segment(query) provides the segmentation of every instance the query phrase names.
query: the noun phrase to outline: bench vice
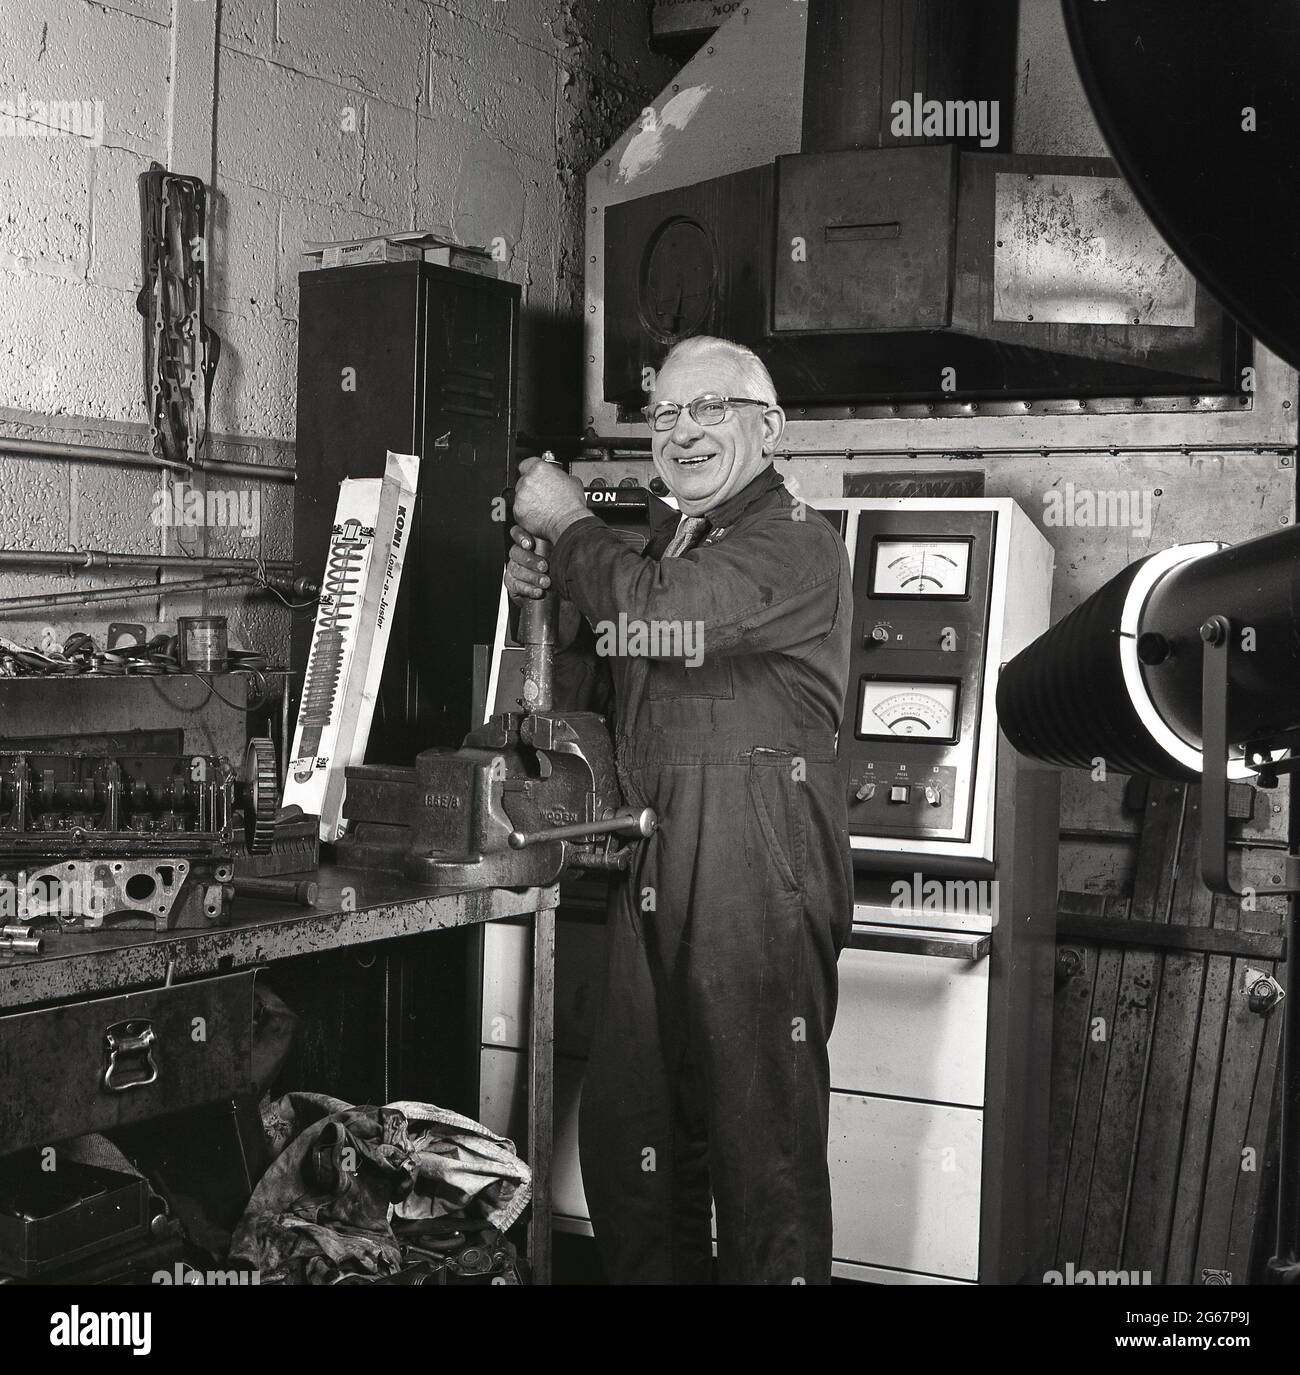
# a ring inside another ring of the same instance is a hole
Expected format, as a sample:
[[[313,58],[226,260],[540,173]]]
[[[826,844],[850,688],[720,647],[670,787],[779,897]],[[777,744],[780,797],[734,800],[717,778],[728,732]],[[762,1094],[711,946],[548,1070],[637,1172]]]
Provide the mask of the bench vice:
[[[413,768],[364,765],[348,767],[344,812],[349,832],[337,844],[338,861],[349,866],[399,870],[412,880],[447,889],[543,886],[557,881],[565,869],[620,870],[627,867],[635,839],[652,835],[657,823],[653,810],[623,807],[615,769],[612,744],[604,718],[594,713],[553,711],[553,680],[559,596],[554,591],[521,606],[518,638],[525,651],[522,712],[501,712],[467,735],[459,750],[431,749],[419,754]],[[537,541],[537,552],[547,553],[544,541]]]

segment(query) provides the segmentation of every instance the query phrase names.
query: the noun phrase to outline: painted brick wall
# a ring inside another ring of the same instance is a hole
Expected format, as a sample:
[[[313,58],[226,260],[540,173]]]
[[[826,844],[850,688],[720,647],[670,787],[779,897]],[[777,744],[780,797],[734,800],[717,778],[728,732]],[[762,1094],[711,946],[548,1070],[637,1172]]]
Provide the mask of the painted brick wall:
[[[146,449],[142,387],[138,178],[152,160],[212,178],[209,319],[225,343],[213,397],[214,456],[268,464],[292,463],[297,339],[297,275],[302,241],[414,228],[445,230],[470,243],[503,238],[509,258],[501,270],[524,288],[522,423],[537,431],[573,428],[578,416],[582,301],[582,179],[589,164],[672,74],[669,63],[648,50],[648,4],[632,0],[221,0],[217,15],[215,97],[194,110],[194,67],[205,70],[194,28],[211,23],[213,0],[0,0],[0,101],[91,101],[84,136],[0,137],[0,435]],[[151,520],[161,479],[154,471],[0,455],[0,548],[206,553],[284,558],[290,553],[291,494],[285,485],[250,482],[261,498],[260,529],[170,529]],[[101,633],[110,620],[160,622],[202,607],[191,599],[150,597],[131,604],[0,615],[0,634],[22,641],[75,628]],[[282,653],[288,622],[273,602],[225,593],[207,605],[230,616],[232,642]],[[147,580],[139,573],[79,579],[0,570],[0,598]]]

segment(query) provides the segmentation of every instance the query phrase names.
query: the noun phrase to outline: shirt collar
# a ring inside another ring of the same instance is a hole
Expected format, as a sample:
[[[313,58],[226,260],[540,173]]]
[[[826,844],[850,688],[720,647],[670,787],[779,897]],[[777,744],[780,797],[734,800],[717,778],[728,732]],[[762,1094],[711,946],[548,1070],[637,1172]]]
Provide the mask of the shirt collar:
[[[749,483],[718,506],[705,513],[711,529],[726,528],[733,524],[745,509],[770,491],[783,484],[783,477],[770,462]],[[680,521],[680,513],[670,511],[655,528],[655,534],[666,528],[675,530]]]

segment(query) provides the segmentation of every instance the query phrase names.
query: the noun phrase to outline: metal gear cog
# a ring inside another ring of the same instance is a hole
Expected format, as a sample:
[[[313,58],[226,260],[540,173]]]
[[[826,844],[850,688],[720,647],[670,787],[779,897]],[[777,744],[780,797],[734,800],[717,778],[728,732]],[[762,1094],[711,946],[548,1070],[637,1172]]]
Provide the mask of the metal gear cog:
[[[261,855],[270,853],[276,830],[275,822],[279,804],[279,781],[273,740],[259,736],[249,741],[245,756],[243,776],[243,813],[247,853]]]

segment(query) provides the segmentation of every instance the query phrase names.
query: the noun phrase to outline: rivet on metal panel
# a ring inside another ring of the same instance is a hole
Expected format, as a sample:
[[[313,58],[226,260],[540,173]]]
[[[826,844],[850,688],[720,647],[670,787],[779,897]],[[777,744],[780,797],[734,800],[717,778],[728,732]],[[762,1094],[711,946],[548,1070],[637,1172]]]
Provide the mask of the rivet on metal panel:
[[[672,92],[677,93],[680,89],[678,84],[674,83],[672,86]]]
[[[1283,409],[1290,409],[1292,406],[1292,402],[1289,400],[1284,400],[1282,404]]]
[[[1292,459],[1288,456],[1282,456],[1280,460],[1280,466],[1284,468],[1292,466]]]
[[[1145,404],[1144,399],[1145,398],[1139,397],[1134,398],[1134,403],[1135,407],[1140,407]]]
[[[1284,515],[1280,519],[1280,524],[1284,526],[1289,524],[1289,517]]]
[[[713,46],[708,46],[706,50],[708,55],[713,55],[714,51],[715,51]]]

